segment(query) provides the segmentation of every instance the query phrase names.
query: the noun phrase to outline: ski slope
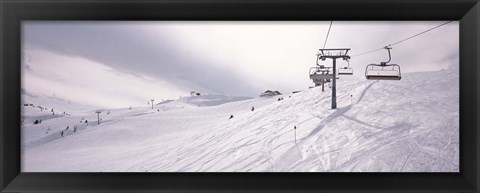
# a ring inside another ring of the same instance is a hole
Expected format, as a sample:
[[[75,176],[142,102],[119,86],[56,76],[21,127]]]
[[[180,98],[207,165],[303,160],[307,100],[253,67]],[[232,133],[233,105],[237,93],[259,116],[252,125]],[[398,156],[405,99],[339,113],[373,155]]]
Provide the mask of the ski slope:
[[[297,93],[266,98],[248,98],[213,95],[196,96],[158,103],[153,107],[140,107],[117,109],[106,109],[100,114],[101,122],[97,123],[96,109],[75,114],[56,116],[33,107],[23,107],[22,117],[26,120],[22,127],[22,172],[259,172],[459,172],[459,67],[457,65],[441,71],[404,74],[401,81],[376,81],[343,77],[337,81],[337,109],[331,110],[331,91],[327,86],[323,93],[320,86]],[[31,121],[38,117],[44,118],[41,124],[34,125]],[[78,128],[75,133],[72,129],[74,124]],[[89,124],[79,122],[87,119]],[[63,129],[64,137],[59,134]],[[278,101],[279,96],[285,99]]]

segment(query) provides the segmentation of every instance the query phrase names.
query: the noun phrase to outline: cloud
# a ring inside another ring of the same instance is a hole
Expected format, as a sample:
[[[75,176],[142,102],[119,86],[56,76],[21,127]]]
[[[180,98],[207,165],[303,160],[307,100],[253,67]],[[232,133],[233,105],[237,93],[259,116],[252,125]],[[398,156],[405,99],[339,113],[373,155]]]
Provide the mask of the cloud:
[[[36,47],[72,57],[81,57],[104,64],[128,73],[156,77],[169,81],[187,89],[192,86],[196,89],[206,89],[212,92],[239,94],[247,92],[256,87],[250,84],[224,66],[214,66],[201,58],[193,58],[183,49],[178,47],[175,43],[175,33],[167,28],[155,28],[152,33],[151,23],[147,22],[23,22],[23,42],[25,46]]]
[[[181,21],[124,21],[120,22],[108,21],[24,21],[22,25],[22,43],[24,49],[34,49],[41,50],[71,59],[64,65],[78,65],[78,59],[84,59],[93,63],[109,67],[104,73],[113,72],[117,78],[140,80],[144,83],[152,84],[163,82],[173,85],[180,92],[194,90],[204,93],[213,93],[246,96],[254,96],[267,89],[279,90],[285,93],[290,91],[304,89],[313,84],[308,76],[309,67],[315,66],[315,55],[323,45],[330,21],[265,21],[261,22]],[[350,54],[354,55],[382,47],[399,41],[440,24],[445,21],[334,21],[325,48],[351,48]],[[452,63],[458,63],[459,47],[459,34],[458,21],[444,26],[394,46],[392,50],[392,62],[401,65],[403,73],[422,71],[438,70]],[[363,76],[366,64],[389,60],[385,50],[375,52],[352,58],[350,64],[354,69],[355,77],[359,79]],[[34,68],[37,63],[33,62],[27,64],[29,68]],[[88,67],[80,67],[80,71],[89,72]],[[347,64],[342,61],[337,61],[339,66]]]
[[[28,93],[45,96],[54,96],[60,99],[70,100],[78,103],[102,107],[123,107],[144,105],[150,98],[155,98],[156,100],[177,98],[187,92],[177,87],[159,79],[140,77],[123,73],[103,64],[83,58],[67,56],[43,50],[29,48],[27,52],[31,57],[32,67],[28,70],[22,71],[22,88],[29,92]]]

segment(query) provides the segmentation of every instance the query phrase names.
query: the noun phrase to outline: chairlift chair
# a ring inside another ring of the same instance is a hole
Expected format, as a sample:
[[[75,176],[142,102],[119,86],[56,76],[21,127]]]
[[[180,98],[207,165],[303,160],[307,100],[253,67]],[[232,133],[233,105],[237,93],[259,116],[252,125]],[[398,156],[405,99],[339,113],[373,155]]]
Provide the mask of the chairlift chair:
[[[352,68],[344,67],[345,68],[341,68],[338,70],[338,74],[341,75],[353,75],[353,70]]]
[[[309,72],[310,78],[315,84],[315,86],[319,86],[327,82],[330,82],[330,78],[333,78],[333,74],[330,73],[330,67],[318,66],[316,67],[311,67]]]
[[[400,66],[397,64],[389,64],[387,63],[391,61],[391,56],[390,51],[391,47],[385,46],[385,47],[388,51],[389,56],[389,60],[386,62],[382,62],[379,64],[370,64],[366,66],[365,75],[366,79],[373,80],[401,80],[401,75]]]
[[[347,67],[343,67],[338,69],[338,75],[353,75],[353,70],[349,65],[348,59],[347,62],[348,66]]]
[[[396,64],[390,64],[382,66],[383,65],[374,64],[370,64],[368,65],[367,66],[367,70],[365,71],[365,75],[366,79],[373,80],[401,80],[401,75],[400,66]]]
[[[321,74],[328,73],[329,70],[327,68],[317,67],[311,67],[309,71],[309,74],[312,75],[317,74]]]

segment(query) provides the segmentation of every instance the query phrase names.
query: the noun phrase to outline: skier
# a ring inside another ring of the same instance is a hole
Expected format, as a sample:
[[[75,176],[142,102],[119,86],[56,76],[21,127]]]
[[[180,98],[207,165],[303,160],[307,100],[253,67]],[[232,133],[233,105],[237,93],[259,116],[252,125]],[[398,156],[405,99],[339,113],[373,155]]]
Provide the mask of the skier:
[[[67,126],[65,130],[65,131],[69,129],[69,126]]]
[[[254,106],[252,106],[251,111],[254,111],[255,110]]]
[[[65,131],[61,131],[61,136],[63,139],[64,132]]]
[[[74,128],[74,132],[76,132],[77,128],[77,126],[75,124],[73,130]]]
[[[85,120],[85,124],[88,125],[88,120]]]
[[[234,116],[232,114],[229,119],[232,119]]]

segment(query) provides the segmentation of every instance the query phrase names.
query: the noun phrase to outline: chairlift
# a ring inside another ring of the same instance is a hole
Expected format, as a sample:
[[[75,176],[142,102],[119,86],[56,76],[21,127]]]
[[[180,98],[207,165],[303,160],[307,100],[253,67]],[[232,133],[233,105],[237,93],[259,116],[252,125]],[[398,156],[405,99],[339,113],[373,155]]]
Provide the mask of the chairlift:
[[[376,64],[369,64],[366,68],[371,70],[366,70],[365,75],[367,79],[372,80],[400,80],[401,78],[400,66],[396,64],[389,64],[385,66],[383,66]]]
[[[386,62],[382,62],[379,64],[370,64],[366,66],[365,75],[366,79],[373,80],[399,80],[401,79],[401,75],[400,66],[397,64],[389,64],[387,63],[391,61],[391,56],[390,51],[391,47],[385,46],[385,49],[387,49],[389,56],[389,60]]]
[[[319,74],[329,74],[331,70],[330,71],[330,67],[326,67],[322,65],[323,66],[312,67],[310,68],[309,73],[310,75]]]
[[[333,77],[333,73],[331,73],[330,67],[320,66],[320,65],[316,67],[311,67],[309,72],[310,78],[315,84],[315,86],[319,86],[327,82],[330,82],[330,78],[331,80]]]
[[[349,66],[343,67],[338,69],[338,75],[353,75],[353,69],[350,67],[349,62],[347,59],[347,65]]]

